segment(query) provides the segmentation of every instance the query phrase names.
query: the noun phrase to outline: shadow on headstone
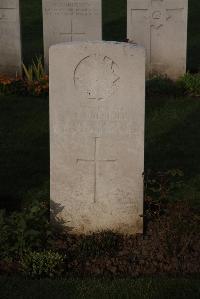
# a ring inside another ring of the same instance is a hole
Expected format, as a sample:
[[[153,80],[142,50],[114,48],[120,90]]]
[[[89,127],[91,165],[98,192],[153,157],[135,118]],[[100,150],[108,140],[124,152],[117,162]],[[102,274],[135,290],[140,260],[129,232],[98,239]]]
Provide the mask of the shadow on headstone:
[[[60,215],[64,208],[62,205],[51,200],[50,201],[50,219],[52,224],[57,231],[62,232],[68,233],[72,231],[73,228],[67,225],[67,223]]]

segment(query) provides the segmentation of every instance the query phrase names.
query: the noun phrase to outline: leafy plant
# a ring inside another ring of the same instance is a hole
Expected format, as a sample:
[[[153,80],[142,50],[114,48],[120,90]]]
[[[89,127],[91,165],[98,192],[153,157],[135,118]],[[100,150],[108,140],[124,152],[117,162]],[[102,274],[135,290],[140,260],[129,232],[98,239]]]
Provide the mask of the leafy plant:
[[[145,215],[148,219],[156,216],[160,216],[164,211],[166,205],[170,200],[177,190],[180,189],[183,183],[183,178],[184,174],[181,170],[177,169],[171,169],[171,170],[155,172],[156,171],[148,170],[145,174],[144,178],[145,198]]]
[[[43,67],[41,58],[37,58],[36,62],[33,61],[33,63],[31,66],[27,67],[23,64],[24,76],[24,78],[20,77],[12,78],[4,76],[0,76],[0,94],[7,95],[13,94],[20,95],[44,96],[47,96],[49,91],[49,79],[47,75],[45,75],[44,67]]]
[[[178,84],[185,92],[186,93],[192,96],[200,96],[200,73],[192,74],[188,72],[178,80]]]
[[[111,255],[116,253],[119,249],[119,243],[120,235],[117,234],[111,231],[104,231],[95,234],[95,233],[84,237],[80,239],[79,249],[80,251],[80,255],[85,257],[89,256],[93,256]]]
[[[33,67],[32,65],[27,67],[26,68],[25,64],[22,64],[22,66],[25,76],[25,80],[26,78],[27,82],[33,82]]]
[[[0,78],[0,94],[4,94],[3,95],[8,93],[9,91],[9,86],[12,82],[12,80],[6,77],[2,76]]]
[[[5,95],[15,94],[26,95],[26,88],[23,80],[19,77],[14,78],[10,78],[6,76],[0,76],[0,94]]]
[[[22,270],[25,274],[26,275],[36,278],[45,277],[53,277],[62,275],[63,269],[64,260],[63,256],[56,252],[54,252],[50,250],[51,251],[43,251],[41,252],[31,251],[24,255],[24,256],[21,263],[22,269]]]
[[[9,226],[7,222],[6,223],[6,218],[5,211],[1,210],[0,211],[0,257],[1,259],[6,258],[8,254],[10,249],[9,246]]]
[[[33,70],[34,78],[39,81],[40,80],[44,78],[46,74],[45,73],[44,67],[42,61],[42,57],[40,57],[38,58],[37,56],[36,61],[37,62],[33,61]]]
[[[165,171],[161,171],[155,172],[149,169],[145,175],[145,190],[147,195],[153,196],[162,200],[162,199],[166,199],[170,197],[170,196],[175,190],[176,189],[180,187],[182,183],[182,179],[184,175],[184,173],[179,169],[172,169]]]
[[[24,253],[28,250],[36,249],[41,248],[45,248],[48,244],[48,238],[50,237],[51,233],[50,227],[48,219],[48,213],[49,213],[47,205],[39,202],[35,202],[26,208],[21,212],[14,212],[10,215],[6,215],[5,211],[1,211],[0,216],[0,258],[13,257],[22,257]]]
[[[34,80],[40,81],[41,80],[45,77],[45,72],[44,67],[42,63],[42,57],[36,57],[36,61],[33,60],[32,65],[28,66],[28,67],[24,64],[22,64],[23,70],[25,75],[25,79],[30,82]]]
[[[28,67],[23,64],[22,65],[25,77],[24,78],[28,91],[28,93],[34,96],[44,95],[48,95],[49,85],[49,81],[48,83],[49,78],[48,77],[45,73],[44,67],[42,61],[42,57],[36,57],[36,61],[33,60],[32,65],[28,66]]]

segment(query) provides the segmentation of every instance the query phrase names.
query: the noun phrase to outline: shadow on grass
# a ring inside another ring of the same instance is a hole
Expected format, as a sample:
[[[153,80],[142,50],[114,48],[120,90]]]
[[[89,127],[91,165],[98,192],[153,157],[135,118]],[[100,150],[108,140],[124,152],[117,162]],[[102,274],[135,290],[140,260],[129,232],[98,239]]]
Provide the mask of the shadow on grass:
[[[0,106],[0,195],[1,202],[0,207],[5,207],[12,210],[21,207],[20,199],[31,200],[43,198],[49,198],[49,136],[48,113],[48,99],[38,98],[1,97]],[[145,163],[145,169],[164,170],[178,168],[184,171],[186,182],[192,181],[196,177],[198,181],[200,171],[200,157],[199,153],[200,143],[200,137],[199,133],[200,123],[200,103],[199,99],[185,98],[187,99],[164,99],[147,101]],[[195,181],[195,188],[198,186],[197,181]]]
[[[55,298],[61,299],[68,298],[72,298],[76,299],[81,298],[89,298],[98,299],[102,298],[109,299],[114,298],[149,299],[153,298],[166,299],[170,298],[179,299],[186,299],[191,298],[196,299],[200,297],[199,279],[191,278],[169,278],[165,277],[161,278],[151,278],[129,279],[109,279],[72,279],[52,280],[48,279],[38,280],[28,280],[17,278],[0,277],[0,291],[2,295],[2,298],[13,298],[13,293],[15,299],[46,298],[50,299]]]
[[[1,202],[0,206],[11,210],[20,207],[22,199],[26,193],[29,193],[29,197],[32,199],[40,189],[44,188],[45,183],[48,189],[49,173],[49,139],[48,116],[48,100],[46,99],[18,97],[5,97],[1,96],[0,107],[0,190],[0,196]],[[30,194],[32,189],[34,194]]]
[[[200,143],[200,137],[199,133],[200,123],[200,99],[195,99],[189,99],[183,100],[175,99],[171,101],[167,100],[169,103],[164,102],[162,106],[158,105],[158,109],[150,107],[154,112],[149,114],[150,119],[148,121],[146,130],[147,132],[146,140],[145,163],[145,168],[147,169],[164,170],[173,168],[177,168],[183,170],[185,175],[185,180],[190,180],[200,174],[200,157],[199,153]],[[154,104],[155,103],[149,103],[149,105]]]

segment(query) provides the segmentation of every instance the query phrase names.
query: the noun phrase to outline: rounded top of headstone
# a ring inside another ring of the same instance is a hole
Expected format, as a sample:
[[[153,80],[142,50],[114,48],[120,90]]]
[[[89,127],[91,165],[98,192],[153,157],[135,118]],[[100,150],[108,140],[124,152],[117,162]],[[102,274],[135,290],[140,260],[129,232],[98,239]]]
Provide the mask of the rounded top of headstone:
[[[51,51],[56,48],[71,47],[79,47],[96,46],[118,46],[124,48],[136,48],[141,49],[145,52],[145,48],[141,45],[138,44],[134,42],[126,42],[108,41],[74,41],[72,42],[65,42],[57,44],[55,44],[50,47],[50,51]]]

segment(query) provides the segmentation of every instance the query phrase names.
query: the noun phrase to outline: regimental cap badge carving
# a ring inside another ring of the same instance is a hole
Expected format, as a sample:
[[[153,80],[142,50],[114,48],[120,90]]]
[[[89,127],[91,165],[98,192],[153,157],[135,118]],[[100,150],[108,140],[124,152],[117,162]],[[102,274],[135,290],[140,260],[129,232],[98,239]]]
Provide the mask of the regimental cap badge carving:
[[[105,55],[93,54],[83,58],[76,66],[74,72],[74,84],[76,89],[81,93],[91,100],[95,100],[100,101],[104,100],[111,96],[119,86],[120,79],[119,72],[119,68],[117,64],[113,60],[113,59]]]

